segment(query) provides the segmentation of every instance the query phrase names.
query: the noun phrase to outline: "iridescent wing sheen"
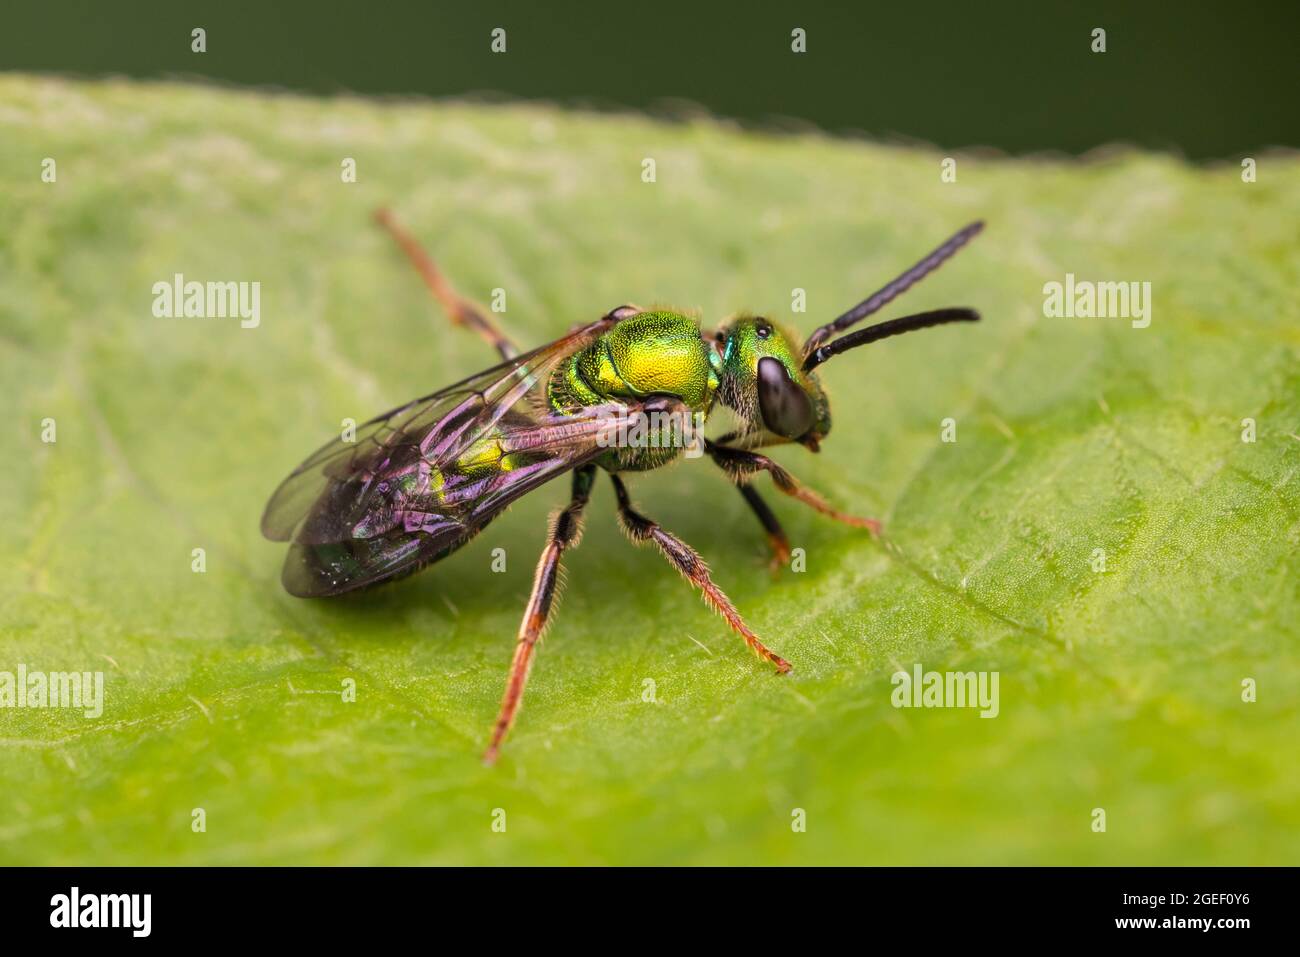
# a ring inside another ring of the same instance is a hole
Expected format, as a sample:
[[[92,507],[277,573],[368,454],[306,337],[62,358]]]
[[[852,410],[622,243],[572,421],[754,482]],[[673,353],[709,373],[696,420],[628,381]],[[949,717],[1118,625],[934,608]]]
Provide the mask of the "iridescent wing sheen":
[[[624,406],[614,404],[554,412],[545,400],[546,384],[559,364],[603,333],[617,319],[605,318],[552,343],[396,409],[358,427],[354,441],[336,439],[313,454],[282,483],[269,501],[262,519],[262,534],[275,541],[293,541],[282,578],[291,594],[310,597],[338,594],[399,577],[441,558],[462,545],[516,499],[553,478],[594,459],[606,450],[601,439]]]

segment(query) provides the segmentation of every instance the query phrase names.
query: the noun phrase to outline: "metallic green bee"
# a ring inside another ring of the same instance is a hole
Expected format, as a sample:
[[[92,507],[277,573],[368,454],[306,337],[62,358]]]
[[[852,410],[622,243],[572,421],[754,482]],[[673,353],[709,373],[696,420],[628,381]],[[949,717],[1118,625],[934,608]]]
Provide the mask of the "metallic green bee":
[[[484,311],[458,295],[415,241],[384,211],[377,218],[396,238],[454,322],[478,332],[501,353],[501,364],[377,417],[358,429],[354,441],[333,440],[305,461],[275,491],[262,518],[262,533],[271,540],[292,542],[282,576],[285,589],[299,597],[333,596],[393,580],[440,560],[465,544],[516,499],[565,472],[573,472],[571,503],[555,515],[535,576],[499,714],[484,759],[493,762],[520,705],[533,654],[551,614],[562,552],[578,543],[582,514],[599,468],[610,474],[622,526],[635,543],[652,542],[758,656],[785,673],[791,666],[763,644],[711,578],[707,566],[689,545],[634,509],[620,473],[655,469],[683,454],[689,434],[720,406],[732,410],[737,426],[715,441],[692,439],[734,481],[766,532],[776,566],[789,559],[789,543],[775,515],[750,482],[758,472],[768,472],[778,490],[841,522],[879,533],[879,523],[840,512],[755,448],[795,442],[815,452],[831,428],[829,402],[813,370],[839,353],[886,337],[944,323],[979,319],[972,308],[948,308],[899,318],[832,338],[889,303],[949,258],[983,228],[979,221],[963,229],[882,289],[799,343],[797,336],[763,317],[744,315],[730,319],[714,334],[703,333],[697,321],[677,312],[623,306],[551,343],[521,355]]]

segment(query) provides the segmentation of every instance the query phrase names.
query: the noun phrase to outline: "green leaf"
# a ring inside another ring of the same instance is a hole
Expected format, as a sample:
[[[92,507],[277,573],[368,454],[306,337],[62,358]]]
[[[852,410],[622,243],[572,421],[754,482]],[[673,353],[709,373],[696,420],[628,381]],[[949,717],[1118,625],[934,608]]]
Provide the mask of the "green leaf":
[[[1300,165],[1293,156],[1258,156],[1258,183],[1243,183],[1236,162],[1207,168],[1125,150],[1078,162],[958,156],[958,182],[941,183],[939,153],[814,136],[744,133],[703,119],[673,124],[521,106],[314,100],[165,85],[0,78],[0,370],[5,406],[0,497],[0,670],[104,671],[103,717],[62,709],[0,708],[0,863],[1289,863],[1300,853],[1297,624],[1300,620],[1300,334],[1298,328]],[[788,448],[774,455],[840,507],[886,520],[883,542],[768,494],[808,567],[770,577],[761,532],[741,499],[703,459],[635,480],[641,508],[700,549],[748,621],[796,670],[781,678],[759,663],[652,550],[632,548],[616,530],[609,485],[597,484],[582,546],[566,558],[567,592],[535,665],[525,707],[497,768],[480,765],[549,512],[568,496],[562,481],[530,497],[454,557],[407,581],[351,600],[302,602],[278,586],[284,548],[258,537],[259,511],[280,478],[340,427],[493,364],[485,344],[449,326],[370,213],[392,206],[469,296],[508,290],[503,324],[524,343],[542,343],[624,301],[697,309],[710,325],[735,309],[757,309],[808,330],[859,300],[970,219],[988,220],[984,236],[883,315],[968,304],[985,320],[882,342],[825,366],[837,424],[819,456]],[[180,272],[190,279],[261,282],[261,324],[153,317],[151,286]],[[1044,317],[1044,285],[1065,278],[1152,283],[1152,321]],[[924,669],[999,673],[999,711],[893,708],[891,673]],[[792,289],[807,290],[808,314],[790,316]],[[358,182],[340,182],[343,158],[356,158]],[[41,182],[43,158],[56,159],[57,183]],[[506,551],[507,571],[490,572],[492,549]],[[643,158],[656,159],[657,182],[642,182]],[[943,419],[956,420],[957,442],[941,442]]]

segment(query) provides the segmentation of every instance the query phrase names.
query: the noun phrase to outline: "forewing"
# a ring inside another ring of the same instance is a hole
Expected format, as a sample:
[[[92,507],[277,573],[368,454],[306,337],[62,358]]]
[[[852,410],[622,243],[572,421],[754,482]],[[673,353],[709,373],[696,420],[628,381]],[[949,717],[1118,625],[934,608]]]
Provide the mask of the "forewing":
[[[346,503],[337,501],[337,534],[342,535],[364,512],[375,495],[384,495],[383,481],[423,460],[434,466],[455,460],[520,404],[542,408],[545,403],[529,403],[530,395],[539,383],[545,383],[556,366],[575,351],[582,348],[611,323],[606,319],[580,329],[563,338],[383,414],[359,426],[351,442],[339,437],[317,450],[282,482],[266,506],[261,525],[263,534],[270,540],[283,541],[300,538],[294,534],[326,492],[339,483],[356,483],[356,497]],[[310,535],[325,542],[331,534],[320,516]]]
[[[405,574],[458,548],[512,501],[558,475],[589,461],[602,452],[599,436],[618,409],[613,406],[552,412],[545,401],[545,386],[558,364],[600,334],[614,320],[604,319],[555,342],[392,411],[359,427],[353,443],[337,439],[317,451],[283,482],[266,507],[261,528],[269,539],[295,541],[284,570],[285,588],[298,595],[333,595]]]

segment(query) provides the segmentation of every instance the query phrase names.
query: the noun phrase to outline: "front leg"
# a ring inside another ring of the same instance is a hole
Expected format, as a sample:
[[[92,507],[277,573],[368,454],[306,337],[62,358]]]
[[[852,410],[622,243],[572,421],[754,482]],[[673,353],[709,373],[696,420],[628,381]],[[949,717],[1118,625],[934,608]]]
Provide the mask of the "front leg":
[[[780,570],[790,559],[791,549],[788,538],[777,517],[751,483],[744,481],[736,486],[757,517],[764,529],[772,555],[769,564],[770,570],[774,573]]]
[[[771,474],[774,483],[780,491],[804,503],[835,520],[852,526],[867,529],[874,535],[880,535],[881,523],[874,519],[855,516],[836,510],[819,495],[803,486],[785,469],[764,455],[744,450],[729,447],[706,441],[706,451],[732,480],[743,487],[752,475],[760,471],[766,471]]]
[[[489,765],[495,762],[500,746],[509,730],[518,711],[529,675],[533,653],[546,627],[556,594],[561,555],[565,549],[577,544],[581,531],[581,515],[588,500],[595,473],[595,466],[585,466],[574,473],[572,497],[569,505],[554,517],[548,542],[538,563],[531,595],[519,630],[516,648],[500,710],[484,760]]]

